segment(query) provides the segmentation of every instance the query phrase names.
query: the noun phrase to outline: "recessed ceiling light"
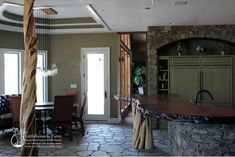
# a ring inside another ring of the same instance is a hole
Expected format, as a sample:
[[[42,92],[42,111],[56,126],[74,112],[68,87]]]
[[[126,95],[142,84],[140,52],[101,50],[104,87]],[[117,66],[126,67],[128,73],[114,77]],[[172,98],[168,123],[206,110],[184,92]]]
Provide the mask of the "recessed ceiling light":
[[[101,12],[107,12],[107,9],[101,9]]]
[[[187,5],[187,2],[189,1],[176,1],[175,0],[174,5]]]
[[[172,22],[168,24],[172,25],[175,25],[177,23],[174,22]]]

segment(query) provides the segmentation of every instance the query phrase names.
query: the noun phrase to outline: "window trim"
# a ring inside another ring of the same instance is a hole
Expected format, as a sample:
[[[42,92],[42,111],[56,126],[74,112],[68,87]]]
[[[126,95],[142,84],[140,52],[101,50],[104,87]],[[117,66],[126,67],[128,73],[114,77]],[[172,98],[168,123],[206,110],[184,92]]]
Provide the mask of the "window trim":
[[[17,73],[18,77],[18,81],[17,79],[18,85],[18,89],[17,93],[13,93],[16,94],[20,94],[21,92],[22,86],[22,82],[21,84],[22,80],[22,76],[21,78],[22,71],[22,67],[20,66],[19,65],[17,71],[18,69],[18,75]],[[7,54],[17,54],[18,58],[17,58],[18,60],[17,61],[18,63],[16,64],[21,65],[22,65],[21,58],[21,52],[4,51],[3,56],[5,59],[4,55]],[[4,94],[5,92],[5,77],[3,82],[4,86]],[[4,69],[5,71],[5,66],[3,66],[3,71],[5,75],[5,73]]]
[[[23,68],[23,60],[22,53],[23,55],[23,50],[19,49],[12,49],[0,48],[0,62],[3,64],[0,64],[0,68],[3,74],[1,79],[0,77],[0,81],[2,78],[2,84],[0,84],[1,89],[0,93],[3,94],[5,93],[5,80],[4,75],[5,71],[3,70],[5,70],[4,65],[4,54],[18,54],[18,65],[22,65],[18,67],[18,94],[20,94],[21,93],[22,85]]]
[[[2,74],[1,76],[0,74],[0,94],[4,94],[5,92],[4,81],[4,53],[18,53],[19,55],[19,65],[21,65],[18,70],[19,70],[19,89],[18,93],[21,93],[22,91],[22,84],[23,74],[24,66],[25,50],[21,49],[16,49],[0,48],[0,70]],[[48,101],[48,77],[43,77],[44,87],[44,93],[43,98],[44,96],[44,101]],[[43,54],[43,58],[44,62],[43,65],[46,69],[47,68],[48,60],[47,50],[38,50],[38,54]]]
[[[43,77],[43,85],[45,88],[44,87],[44,91],[43,94],[44,92],[43,97],[45,102],[49,101],[48,100],[48,77]],[[48,60],[47,55],[47,51],[45,50],[38,50],[38,55],[43,55],[43,67],[46,68],[47,68]]]

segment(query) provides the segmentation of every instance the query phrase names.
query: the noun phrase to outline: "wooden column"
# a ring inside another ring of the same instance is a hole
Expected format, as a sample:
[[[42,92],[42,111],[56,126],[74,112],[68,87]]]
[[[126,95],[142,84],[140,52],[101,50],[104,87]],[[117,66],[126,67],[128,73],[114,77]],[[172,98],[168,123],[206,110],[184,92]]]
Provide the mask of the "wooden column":
[[[34,18],[33,13],[34,0],[24,0],[24,16],[23,20],[24,24],[24,35],[25,57],[25,61],[23,79],[22,98],[21,102],[20,119],[20,131],[21,135],[23,135],[27,138],[28,135],[35,135],[36,131],[35,112],[34,106],[36,101],[36,76],[37,54],[37,39],[35,27],[35,22]],[[28,147],[25,147],[26,143],[25,143],[22,148],[21,153],[22,156],[34,156],[38,155],[38,150],[33,144]]]
[[[151,122],[150,117],[144,115],[140,112],[137,109],[138,105],[140,105],[139,102],[139,100],[117,95],[114,96],[115,100],[120,100],[131,103],[132,107],[133,121],[133,137],[132,144],[135,149],[153,149],[154,147],[153,136]]]
[[[147,116],[142,115],[136,108],[138,104],[134,103],[132,103],[132,107],[133,123],[133,139],[132,144],[135,149],[153,149],[154,147],[153,137],[152,130],[151,121],[149,117]]]

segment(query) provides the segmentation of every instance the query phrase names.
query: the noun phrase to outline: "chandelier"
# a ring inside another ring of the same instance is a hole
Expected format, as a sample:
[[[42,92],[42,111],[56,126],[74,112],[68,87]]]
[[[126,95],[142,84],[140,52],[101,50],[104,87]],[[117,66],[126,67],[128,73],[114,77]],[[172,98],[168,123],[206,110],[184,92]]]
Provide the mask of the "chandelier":
[[[52,64],[51,68],[49,69],[38,67],[37,68],[37,72],[39,72],[42,76],[46,77],[47,76],[53,76],[57,74],[58,73],[58,69],[56,64]]]

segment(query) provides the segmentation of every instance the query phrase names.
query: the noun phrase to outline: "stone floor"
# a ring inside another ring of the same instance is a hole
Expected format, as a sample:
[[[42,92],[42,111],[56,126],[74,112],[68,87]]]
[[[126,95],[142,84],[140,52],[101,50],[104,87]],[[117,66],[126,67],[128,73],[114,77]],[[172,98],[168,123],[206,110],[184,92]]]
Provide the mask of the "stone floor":
[[[132,148],[132,126],[128,125],[112,124],[86,124],[86,132],[85,136],[81,136],[80,134],[76,133],[73,137],[73,142],[67,137],[62,137],[62,144],[61,148],[39,148],[39,156],[168,156],[169,154],[167,135],[167,129],[154,130],[153,134],[154,136],[154,141],[156,148],[152,150],[138,150]],[[20,155],[20,148],[15,148],[11,145],[10,140],[12,134],[12,130],[7,130],[0,134],[0,156],[16,156]]]

